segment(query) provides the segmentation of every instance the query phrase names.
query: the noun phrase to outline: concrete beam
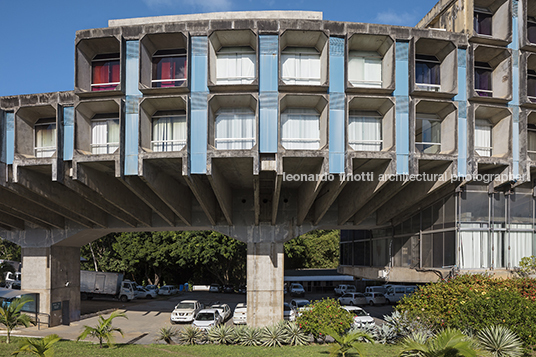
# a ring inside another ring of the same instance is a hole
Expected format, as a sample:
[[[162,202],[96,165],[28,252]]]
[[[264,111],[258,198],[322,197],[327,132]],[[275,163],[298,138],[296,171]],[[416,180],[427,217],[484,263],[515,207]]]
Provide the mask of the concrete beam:
[[[185,179],[192,192],[202,208],[206,215],[212,225],[216,225],[216,198],[210,186],[203,182],[200,175],[191,175],[187,176],[184,176]]]
[[[192,224],[191,219],[191,214],[192,196],[190,190],[162,171],[157,169],[152,165],[144,161],[143,165],[141,177],[159,198],[168,205],[171,209],[185,224],[189,226]]]
[[[322,187],[326,181],[322,175],[326,173],[323,164],[317,174],[318,179],[314,181],[306,181],[301,184],[298,191],[297,223],[298,226],[302,225]]]
[[[261,208],[260,207],[260,179],[259,175],[254,175],[253,179],[254,195],[254,217],[255,225],[259,225],[260,221]]]
[[[283,176],[281,175],[277,175],[275,176],[274,189],[272,201],[272,225],[275,225],[277,221],[277,215],[278,209],[281,190],[282,180],[283,182]]]
[[[326,213],[333,204],[337,198],[348,182],[349,181],[341,181],[340,176],[336,176],[335,179],[324,184],[314,204],[314,214],[313,225],[318,225]]]
[[[358,210],[354,216],[354,225],[358,225],[375,212],[407,185],[410,181],[396,181],[392,182],[389,182],[381,186],[382,187],[365,206]]]
[[[25,226],[25,224],[24,220],[4,212],[0,212],[0,224],[1,224],[10,228],[10,229],[14,228],[15,229],[24,230]]]
[[[139,198],[154,211],[171,226],[175,226],[175,215],[173,211],[143,182],[138,176],[125,176],[122,180],[127,188],[129,189]]]
[[[59,183],[51,181],[49,177],[31,170],[23,168],[19,166],[17,174],[17,183],[47,199],[54,202],[59,205],[86,218],[86,219],[103,228],[107,226],[107,215],[101,209],[86,201],[81,199],[78,195]]]
[[[73,178],[79,181],[127,213],[137,220],[141,225],[150,227],[152,224],[152,212],[150,207],[137,197],[119,181],[114,177],[89,167],[86,165],[79,164],[75,166]]]
[[[211,185],[217,200],[228,224],[233,226],[232,219],[232,190],[227,181],[216,164],[212,163],[210,170],[207,174],[210,184]]]

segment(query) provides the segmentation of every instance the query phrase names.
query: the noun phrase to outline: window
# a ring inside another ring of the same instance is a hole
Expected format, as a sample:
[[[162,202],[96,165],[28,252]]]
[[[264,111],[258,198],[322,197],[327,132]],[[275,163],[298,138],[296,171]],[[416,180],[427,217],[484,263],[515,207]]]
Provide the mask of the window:
[[[528,147],[527,149],[529,158],[536,161],[536,125],[534,124],[528,124],[527,130],[528,140]]]
[[[246,108],[221,108],[216,112],[215,135],[215,145],[216,149],[226,150],[241,149],[251,149],[255,143],[255,115],[252,109]]]
[[[181,86],[187,78],[187,66],[186,51],[183,49],[170,49],[166,50],[159,50],[154,53],[152,60],[153,66],[152,83],[152,87],[157,87],[159,88]]]
[[[282,79],[285,84],[312,85],[321,85],[321,66],[320,53],[314,48],[287,47],[282,53],[281,59],[282,65]]]
[[[114,53],[112,54],[102,54],[95,56],[92,62],[92,78],[91,91],[114,90],[120,82],[120,57],[119,53]]]
[[[53,156],[56,151],[56,118],[40,118],[36,123],[34,127],[35,137],[34,147],[35,149],[35,157],[49,157]]]
[[[416,76],[416,85],[417,89],[421,90],[436,91],[440,91],[441,88],[440,83],[440,67],[441,63],[435,56],[425,55],[416,54],[416,62],[415,66]]]
[[[475,123],[475,151],[479,156],[488,157],[492,156],[492,127],[491,123],[487,120],[483,119],[477,119]]]
[[[420,152],[428,154],[438,154],[441,150],[441,119],[437,115],[423,114],[417,114],[416,129],[416,147]]]
[[[475,90],[478,95],[484,97],[491,97],[493,93],[492,92],[492,68],[488,63],[484,62],[475,62],[474,68],[475,74]]]
[[[529,17],[527,21],[527,38],[530,43],[536,43],[536,19],[533,17]]]
[[[217,84],[250,84],[255,78],[255,71],[256,55],[254,50],[250,47],[246,46],[247,47],[224,47],[217,52],[217,66],[216,70],[217,76]]]
[[[527,97],[528,95],[530,101],[532,102],[536,102],[536,71],[532,70],[528,70],[527,79]]]
[[[282,129],[281,132],[281,141],[285,149],[296,149],[315,150],[320,148],[320,115],[315,109],[307,108],[292,108],[284,111],[281,116]]]
[[[355,86],[366,87],[382,87],[382,57],[376,52],[350,51],[349,55],[348,70],[348,75],[350,83]]]
[[[117,114],[111,113],[113,114],[96,114],[91,121],[92,137],[91,144],[92,154],[112,154],[119,148],[119,119],[117,118]]]
[[[492,36],[492,23],[493,13],[485,8],[479,8],[475,7],[474,16],[474,22],[473,24],[475,33],[481,35],[487,35]]]
[[[151,141],[152,150],[156,152],[179,151],[186,145],[187,135],[186,117],[184,111],[158,111],[153,115],[152,122],[152,143]]]
[[[350,111],[348,133],[349,146],[356,151],[381,151],[382,147],[382,117],[376,112],[366,112]]]

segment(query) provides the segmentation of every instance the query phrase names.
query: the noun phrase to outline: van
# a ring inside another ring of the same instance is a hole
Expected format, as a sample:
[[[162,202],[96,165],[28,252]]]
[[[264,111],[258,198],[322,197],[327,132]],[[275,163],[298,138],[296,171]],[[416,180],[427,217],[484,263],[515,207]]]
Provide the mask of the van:
[[[356,291],[356,287],[353,285],[348,285],[342,284],[335,288],[334,291],[336,295],[342,295],[346,293],[355,293]]]
[[[414,285],[395,285],[388,288],[386,293],[385,294],[386,300],[388,304],[397,302],[403,298],[405,296],[409,296],[414,293],[418,286]]]
[[[386,288],[382,286],[370,286],[365,288],[365,293],[384,293],[386,292]]]

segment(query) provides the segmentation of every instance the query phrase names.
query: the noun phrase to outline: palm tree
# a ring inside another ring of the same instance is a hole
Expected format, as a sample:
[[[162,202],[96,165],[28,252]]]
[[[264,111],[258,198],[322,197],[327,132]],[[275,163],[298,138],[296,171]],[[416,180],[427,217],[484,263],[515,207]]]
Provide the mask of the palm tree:
[[[113,346],[114,342],[114,338],[113,333],[117,332],[123,336],[124,336],[121,329],[112,327],[112,320],[117,317],[129,318],[122,312],[115,311],[106,319],[99,315],[99,321],[96,327],[91,327],[84,324],[84,329],[82,333],[78,336],[77,341],[85,339],[88,335],[99,340],[100,348],[104,347],[103,346],[103,341],[105,341],[109,347]]]
[[[0,323],[6,327],[7,332],[7,336],[6,343],[10,344],[11,331],[18,326],[21,325],[28,327],[32,322],[29,316],[21,312],[22,309],[27,302],[33,301],[29,298],[25,297],[23,298],[18,298],[13,300],[9,303],[5,302],[0,306]]]
[[[408,337],[405,338],[402,343],[403,350],[399,356],[431,357],[476,357],[479,352],[475,347],[475,344],[473,340],[465,335],[460,330],[447,328],[448,329],[443,330],[433,337],[428,339]]]
[[[354,349],[360,357],[364,356],[362,345],[360,342],[364,339],[369,341],[373,343],[372,337],[368,334],[364,332],[360,331],[356,331],[341,335],[334,330],[330,328],[324,328],[323,334],[331,336],[335,340],[335,344],[332,345],[330,349],[330,356],[337,356],[342,355],[342,357],[345,357],[348,352],[352,349]]]
[[[61,339],[57,334],[47,335],[44,339],[24,338],[19,344],[19,349],[11,354],[18,357],[19,353],[28,353],[33,354],[37,356],[44,357],[48,357],[53,356],[53,345]]]

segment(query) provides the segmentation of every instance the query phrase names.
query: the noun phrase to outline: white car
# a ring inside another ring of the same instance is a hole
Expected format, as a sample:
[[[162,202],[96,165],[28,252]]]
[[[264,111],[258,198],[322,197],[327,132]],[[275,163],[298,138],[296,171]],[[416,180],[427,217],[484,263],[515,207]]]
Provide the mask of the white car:
[[[309,310],[312,308],[308,305],[310,305],[310,301],[305,299],[294,299],[290,301],[290,306],[296,310],[296,314],[298,318],[304,311]]]
[[[218,293],[222,291],[222,287],[218,284],[211,284],[209,288],[209,292],[211,292]]]
[[[171,285],[166,285],[159,288],[158,293],[160,295],[173,295],[178,293],[178,289],[175,286]]]
[[[354,306],[357,305],[365,305],[367,304],[367,300],[364,294],[360,293],[346,293],[337,299],[339,301],[341,305],[350,305]]]
[[[146,299],[155,298],[157,297],[157,293],[153,290],[152,291],[145,288],[141,286],[137,286],[134,292],[136,300],[137,299]]]
[[[381,305],[386,304],[386,300],[385,296],[381,293],[375,292],[371,292],[373,293],[366,293],[364,294],[366,298],[368,304],[372,306],[375,305]]]
[[[297,316],[297,312],[289,303],[285,302],[284,305],[284,320],[293,321],[295,321]]]
[[[155,285],[149,285],[145,286],[145,288],[150,291],[154,291],[157,295],[158,294],[158,290],[159,290],[157,286]]]
[[[219,325],[223,323],[223,319],[218,310],[216,309],[204,309],[199,311],[193,322],[193,326],[203,330],[206,330]]]
[[[204,307],[199,301],[195,300],[184,300],[177,304],[171,314],[170,319],[171,323],[188,322],[193,322],[197,313]]]
[[[214,304],[209,308],[218,310],[223,319],[223,321],[226,321],[231,315],[231,311],[229,305],[225,304]]]
[[[356,291],[356,287],[353,285],[348,285],[342,284],[335,288],[334,291],[336,295],[343,295],[346,293],[355,293]]]
[[[305,291],[302,285],[298,283],[292,283],[290,286],[290,295],[293,296],[302,296],[302,298],[305,294]]]
[[[235,308],[233,316],[233,324],[238,325],[243,324],[247,324],[247,304],[245,303],[238,303]]]
[[[365,327],[369,326],[371,327],[375,325],[375,322],[373,318],[366,311],[359,307],[353,306],[343,306],[342,309],[344,309],[354,315],[354,319],[353,326],[356,327]]]

